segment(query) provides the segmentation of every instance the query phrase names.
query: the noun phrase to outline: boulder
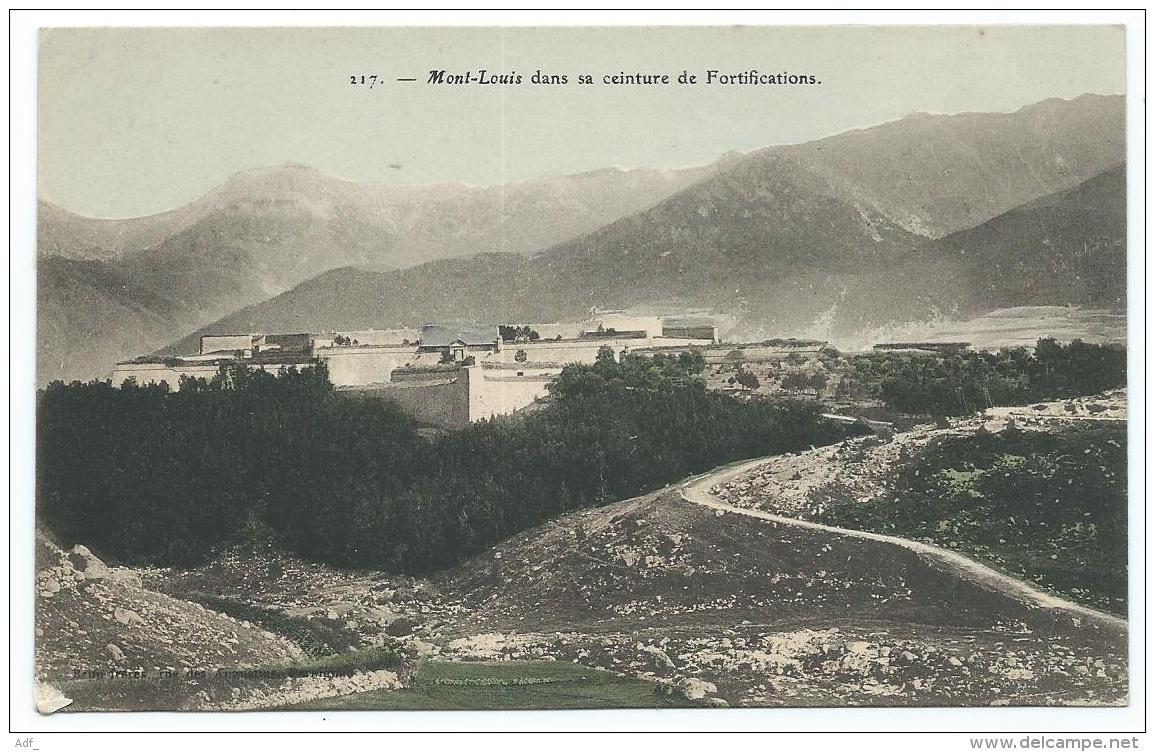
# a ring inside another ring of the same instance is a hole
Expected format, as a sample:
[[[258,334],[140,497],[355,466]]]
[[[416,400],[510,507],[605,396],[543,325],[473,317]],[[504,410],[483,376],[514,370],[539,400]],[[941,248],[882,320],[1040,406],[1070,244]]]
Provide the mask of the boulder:
[[[717,692],[717,686],[710,682],[695,678],[685,678],[677,683],[677,687],[689,700],[699,700],[704,698],[709,694],[713,694]]]
[[[106,647],[106,650],[115,662],[120,662],[124,661],[126,657],[125,654],[120,647],[113,643],[109,643]]]
[[[70,550],[67,557],[70,564],[78,571],[83,572],[86,579],[101,579],[107,577],[110,571],[108,567],[86,547],[78,544]]]
[[[146,620],[133,610],[116,607],[113,614],[115,620],[121,624],[127,626],[137,624],[144,625]]]
[[[119,568],[108,570],[106,577],[107,580],[130,587],[139,588],[143,588],[143,580],[141,575],[137,572],[130,569]]]
[[[666,668],[674,668],[674,663],[667,653],[662,649],[652,646],[641,646],[641,651],[650,657],[655,668],[659,669]]]

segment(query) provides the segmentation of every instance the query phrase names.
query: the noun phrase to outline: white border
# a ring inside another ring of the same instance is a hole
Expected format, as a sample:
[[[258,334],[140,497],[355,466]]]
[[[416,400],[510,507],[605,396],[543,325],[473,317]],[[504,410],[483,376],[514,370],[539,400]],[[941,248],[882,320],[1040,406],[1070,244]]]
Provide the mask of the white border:
[[[14,633],[9,635],[12,728],[36,735],[38,748],[72,747],[80,738],[46,735],[53,731],[353,731],[449,730],[500,731],[786,731],[957,732],[966,736],[1000,733],[1133,733],[1143,729],[1145,702],[1142,604],[1144,600],[1143,537],[1144,530],[1145,331],[1143,287],[1145,235],[1144,18],[1141,11],[667,11],[395,11],[189,11],[38,11],[16,12],[10,17],[11,143],[11,291],[10,348],[11,469],[10,590]],[[843,24],[1118,24],[1127,26],[1128,189],[1130,408],[1135,419],[1130,424],[1132,695],[1128,708],[808,709],[738,709],[707,711],[545,711],[438,713],[77,714],[42,717],[31,710],[32,553],[34,337],[36,31],[39,26],[148,26],[563,25],[716,25],[739,24],[814,25]],[[963,737],[886,734],[827,740],[838,747],[904,749],[940,746],[970,748]],[[328,739],[304,735],[266,740],[250,737],[190,737],[188,743],[207,746],[272,743],[289,748],[351,743],[354,738]],[[151,749],[183,740],[119,735],[84,738],[84,746]],[[765,742],[810,745],[818,739],[776,737]],[[368,742],[381,747],[393,741],[382,737]],[[550,738],[535,743],[556,744],[561,740]]]

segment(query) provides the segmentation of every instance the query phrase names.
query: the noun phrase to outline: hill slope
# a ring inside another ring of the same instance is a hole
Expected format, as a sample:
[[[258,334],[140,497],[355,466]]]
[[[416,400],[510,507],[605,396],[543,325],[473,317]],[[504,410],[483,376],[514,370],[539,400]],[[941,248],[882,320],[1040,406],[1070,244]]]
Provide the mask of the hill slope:
[[[181,334],[184,329],[179,309],[173,301],[137,283],[114,266],[97,261],[48,256],[39,258],[37,276],[37,383],[43,384],[56,379],[67,380],[102,376],[111,370],[111,364],[162,344]]]
[[[363,186],[338,180],[296,165],[242,173],[201,200],[162,216],[113,222],[81,233],[76,222],[44,222],[40,241],[56,254],[105,257],[131,284],[169,302],[184,333],[219,319],[212,329],[263,330],[375,327],[445,318],[544,320],[582,315],[591,306],[620,307],[649,302],[712,306],[742,317],[747,337],[822,326],[831,337],[874,322],[984,308],[954,282],[966,269],[948,255],[930,258],[914,252],[926,239],[963,230],[1011,208],[1066,189],[1120,163],[1124,154],[1122,97],[1085,96],[1071,101],[1050,100],[1010,113],[923,115],[814,142],[725,157],[709,167],[686,171],[603,171],[492,188]],[[379,269],[478,252],[467,260],[438,261],[389,274],[329,270],[345,267]],[[933,279],[933,288],[898,289],[892,272],[902,260],[901,275]],[[142,324],[109,319],[107,328],[137,329]],[[66,376],[98,374],[87,361]],[[142,339],[135,352],[145,352],[158,335]],[[845,305],[846,297],[865,299],[869,305]],[[528,263],[519,254],[544,248]],[[157,241],[160,224],[171,231]]]
[[[1009,113],[969,113],[947,116],[918,113],[894,122],[784,149],[827,179],[843,185],[847,191],[915,233],[937,237],[969,228],[1036,198],[1057,192],[1093,177],[1125,159],[1125,115],[1123,96],[1084,95],[1072,100],[1048,99]]]
[[[936,242],[929,251],[935,256],[961,261],[966,267],[971,286],[984,306],[1034,305],[1058,302],[1085,306],[1124,306],[1126,297],[1126,178],[1124,165],[1119,165],[1081,184],[1014,209],[970,230],[955,233]]]
[[[682,170],[607,170],[486,188],[461,185],[389,186],[351,183],[300,166],[286,165],[242,173],[190,205],[161,214],[126,220],[103,220],[81,217],[44,202],[39,205],[38,243],[41,262],[39,309],[42,326],[40,379],[104,377],[118,359],[145,352],[250,303],[266,299],[330,269],[352,265],[379,268],[406,266],[435,258],[495,250],[521,253],[586,232],[625,214],[645,208],[708,172],[709,168]],[[87,263],[82,296],[77,292],[78,276],[61,271],[82,268],[67,261]],[[128,309],[120,304],[126,295],[151,301]]]
[[[241,310],[169,348],[185,351],[202,332],[357,328],[419,323],[428,319],[463,317],[489,321],[537,321],[580,316],[591,307],[614,308],[650,303],[709,306],[739,315],[742,335],[752,337],[808,332],[843,343],[877,327],[938,317],[968,317],[1005,307],[1048,304],[1104,308],[1122,306],[1126,292],[1125,170],[1121,165],[1074,187],[1024,205],[969,230],[929,242],[835,193],[836,189],[783,157],[746,163],[693,186],[649,210],[528,259],[509,255],[485,255],[380,274],[348,269],[332,271],[264,303]]]

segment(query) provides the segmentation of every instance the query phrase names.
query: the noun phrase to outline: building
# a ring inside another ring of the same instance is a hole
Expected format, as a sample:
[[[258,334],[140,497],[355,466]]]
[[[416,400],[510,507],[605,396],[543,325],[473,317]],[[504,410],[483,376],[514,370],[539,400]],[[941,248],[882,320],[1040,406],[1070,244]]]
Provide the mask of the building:
[[[526,409],[548,395],[547,385],[570,363],[593,363],[607,346],[616,358],[627,352],[669,352],[714,344],[717,329],[663,329],[661,318],[605,314],[590,331],[590,321],[571,329],[575,336],[565,337],[557,325],[550,325],[556,333],[552,339],[542,339],[534,324],[529,326],[538,338],[505,343],[495,327],[431,324],[418,329],[403,329],[281,334],[215,334],[202,336],[198,353],[176,357],[145,356],[117,364],[112,377],[117,386],[132,378],[139,384],[166,382],[171,390],[179,390],[182,377],[210,380],[222,366],[243,366],[272,372],[324,363],[335,389],[354,398],[392,399],[421,421],[438,427],[459,427],[468,423]]]

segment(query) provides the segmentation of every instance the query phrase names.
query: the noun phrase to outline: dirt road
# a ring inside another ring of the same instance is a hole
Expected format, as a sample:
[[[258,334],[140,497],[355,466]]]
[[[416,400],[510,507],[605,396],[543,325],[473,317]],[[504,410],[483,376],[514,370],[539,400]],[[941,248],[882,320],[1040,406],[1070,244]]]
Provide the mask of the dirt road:
[[[681,485],[682,496],[688,501],[729,514],[739,514],[773,523],[824,532],[833,537],[847,537],[874,542],[881,546],[898,547],[916,554],[920,562],[937,573],[957,577],[978,589],[1002,596],[1022,606],[1032,626],[1046,625],[1049,629],[1064,620],[1077,629],[1085,628],[1125,639],[1127,632],[1127,620],[1076,604],[1037,589],[1024,582],[979,563],[961,554],[928,544],[888,535],[835,527],[773,514],[762,510],[735,507],[712,495],[709,489],[731,481],[748,473],[783,460],[776,456],[731,465],[690,479]]]

